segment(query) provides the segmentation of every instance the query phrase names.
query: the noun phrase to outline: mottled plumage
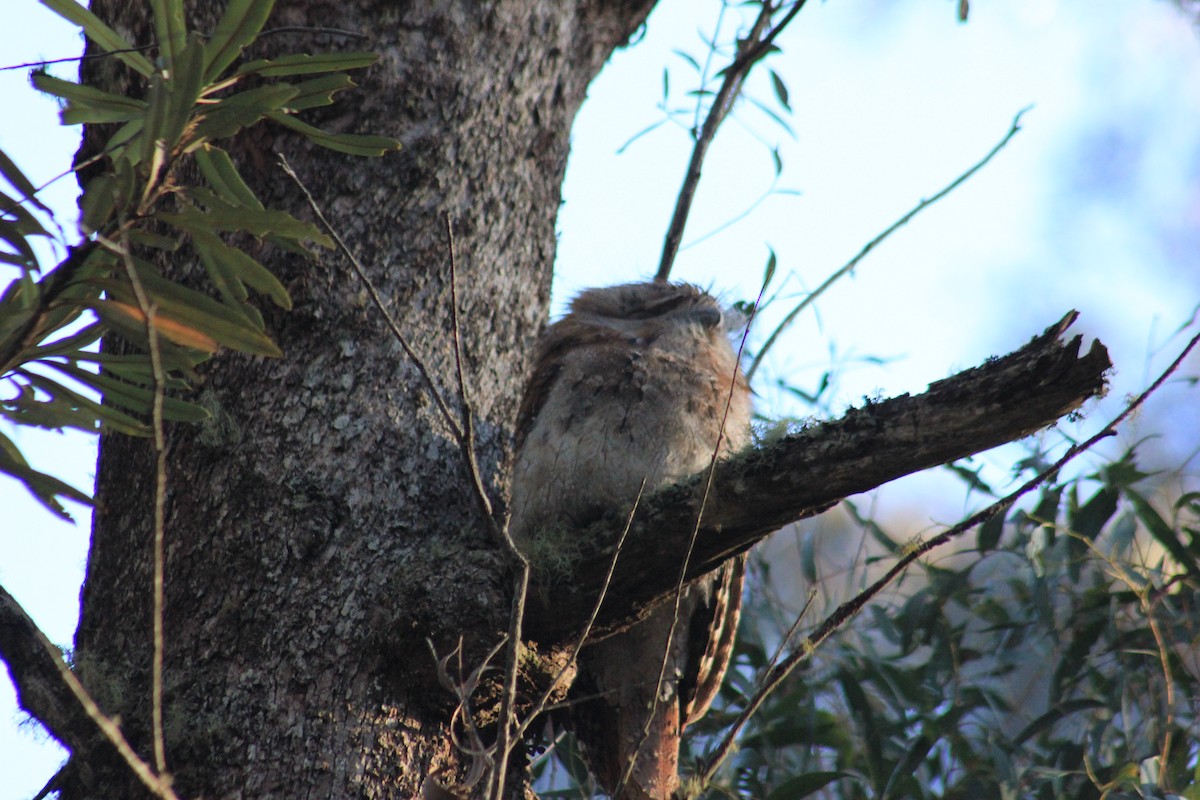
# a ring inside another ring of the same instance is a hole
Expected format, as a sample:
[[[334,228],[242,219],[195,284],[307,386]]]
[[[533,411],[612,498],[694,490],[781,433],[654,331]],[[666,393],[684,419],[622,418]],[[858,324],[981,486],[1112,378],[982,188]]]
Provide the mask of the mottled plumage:
[[[640,283],[584,291],[572,304],[569,314],[549,328],[538,345],[533,373],[522,405],[513,480],[511,529],[518,546],[529,546],[548,531],[566,531],[598,512],[630,507],[644,478],[647,492],[703,471],[719,444],[721,456],[740,450],[749,438],[750,396],[731,344],[725,314],[714,298],[691,285]],[[677,787],[679,735],[684,727],[704,714],[714,697],[728,662],[740,607],[744,561],[740,557],[685,590],[662,684],[656,687],[675,606],[664,603],[632,628],[586,647],[580,657],[579,676],[572,691],[571,724],[602,787],[613,793],[627,763],[637,753],[635,767],[620,798],[664,798]],[[643,737],[654,695],[658,696],[648,735]]]

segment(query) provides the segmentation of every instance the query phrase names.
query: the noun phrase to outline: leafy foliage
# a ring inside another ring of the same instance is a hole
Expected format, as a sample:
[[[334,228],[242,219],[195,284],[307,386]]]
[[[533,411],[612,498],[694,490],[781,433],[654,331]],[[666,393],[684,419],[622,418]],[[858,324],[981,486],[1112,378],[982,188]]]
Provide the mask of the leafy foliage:
[[[895,797],[1000,798],[1200,797],[1198,713],[1194,698],[1200,697],[1200,616],[1200,494],[1183,494],[1165,516],[1144,493],[1147,475],[1138,470],[1132,452],[1089,477],[1045,486],[1032,509],[1011,511],[1007,519],[977,531],[977,551],[907,574],[891,607],[876,605],[828,644],[753,716],[714,796],[869,798]],[[743,626],[736,666],[724,689],[725,713],[711,714],[693,736],[693,748],[700,753],[748,700],[768,666],[777,637],[760,623],[770,615],[762,607],[748,616],[761,624]]]
[[[399,145],[386,137],[328,133],[294,118],[294,112],[332,103],[335,94],[355,85],[343,71],[371,65],[376,55],[360,52],[287,55],[237,64],[244,49],[257,39],[275,0],[231,0],[210,37],[186,30],[182,0],[152,0],[157,45],[137,49],[75,0],[42,0],[44,5],[80,27],[93,44],[120,60],[142,83],[127,97],[36,72],[33,85],[63,101],[62,124],[105,125],[110,132],[98,155],[78,167],[94,170],[82,194],[80,237],[60,263],[47,269],[40,263],[32,241],[57,239],[42,220],[54,216],[37,198],[38,190],[6,154],[0,153],[0,172],[12,190],[0,192],[0,261],[20,271],[0,296],[0,380],[11,392],[0,398],[0,416],[14,424],[144,435],[157,390],[179,393],[195,384],[195,367],[222,347],[263,357],[280,355],[250,297],[254,293],[285,309],[292,307],[286,288],[256,258],[222,240],[221,233],[241,234],[303,254],[312,245],[331,246],[329,238],[313,225],[261,204],[219,142],[267,119],[290,128],[323,147],[358,155],[379,155]],[[29,466],[13,441],[0,432],[0,471],[22,482],[46,507],[65,518],[61,497],[86,502],[87,495]],[[162,273],[144,254],[156,250],[199,259],[208,285],[193,289]],[[179,421],[203,420],[206,411],[175,395],[164,399],[163,418]],[[133,346],[126,355],[95,352],[98,339],[113,332]],[[162,369],[152,368],[150,339],[154,336]],[[185,177],[198,171],[204,184],[195,186]]]

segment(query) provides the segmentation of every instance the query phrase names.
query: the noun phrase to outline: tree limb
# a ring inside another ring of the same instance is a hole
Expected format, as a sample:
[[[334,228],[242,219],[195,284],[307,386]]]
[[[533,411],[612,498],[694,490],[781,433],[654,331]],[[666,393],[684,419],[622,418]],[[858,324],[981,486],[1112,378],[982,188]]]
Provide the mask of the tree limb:
[[[1072,312],[1019,350],[935,383],[919,396],[904,395],[850,410],[842,419],[814,425],[729,461],[718,464],[688,570],[688,580],[708,573],[783,525],[819,513],[847,496],[864,492],[903,476],[1017,440],[1048,426],[1104,390],[1110,362],[1106,348],[1098,341],[1080,358],[1081,336],[1064,343],[1061,336],[1078,315]],[[700,476],[663,490],[643,502],[626,539],[608,590],[608,601],[595,623],[593,638],[622,629],[670,594],[700,507],[703,488]],[[570,640],[589,613],[608,571],[616,535],[625,519],[615,514],[579,531],[580,552],[569,579],[537,571],[527,610],[527,635],[545,646]]]

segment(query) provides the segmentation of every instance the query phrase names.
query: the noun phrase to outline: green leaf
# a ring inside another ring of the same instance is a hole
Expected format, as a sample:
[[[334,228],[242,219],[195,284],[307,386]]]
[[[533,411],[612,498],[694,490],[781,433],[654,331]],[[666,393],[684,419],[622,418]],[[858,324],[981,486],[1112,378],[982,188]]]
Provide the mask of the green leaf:
[[[196,130],[197,141],[225,138],[257,122],[272,111],[282,108],[299,93],[298,87],[280,84],[247,90],[223,99],[218,103],[209,107],[200,117]]]
[[[1101,489],[1083,506],[1071,515],[1070,526],[1072,530],[1090,541],[1094,541],[1100,534],[1103,527],[1116,511],[1118,504],[1119,492],[1114,488],[1106,486]]]
[[[90,506],[93,501],[88,495],[56,478],[31,468],[12,441],[0,432],[0,472],[8,475],[21,482],[26,488],[40,503],[57,516],[68,521],[73,520],[58,500],[61,496]]]
[[[134,228],[126,232],[129,240],[138,245],[168,252],[174,252],[178,250],[180,243],[178,239],[139,228]]]
[[[149,432],[148,427],[137,419],[111,406],[102,404],[49,378],[21,369],[19,373],[35,387],[49,395],[67,402],[72,406],[92,413],[98,418],[104,428],[135,436],[146,436]]]
[[[0,218],[0,239],[12,250],[12,256],[0,252],[0,260],[19,266],[28,271],[36,271],[38,267],[38,262],[34,251],[26,236],[22,232],[17,224]]]
[[[226,151],[214,145],[207,144],[196,151],[194,155],[202,174],[219,196],[231,205],[263,210],[263,206],[243,179]]]
[[[253,41],[267,21],[274,4],[274,0],[230,0],[217,24],[205,50],[205,81],[211,83],[225,71],[237,58],[245,47]]]
[[[186,45],[187,31],[182,0],[149,0],[153,14],[157,43],[170,76],[174,79],[179,60]]]
[[[88,86],[56,78],[44,72],[35,72],[30,79],[38,90],[68,100],[68,105],[61,113],[63,124],[123,122],[143,116],[147,107],[146,102],[107,92]]]
[[[213,193],[198,189],[192,191],[193,196],[207,206],[205,211],[193,207],[178,213],[165,213],[157,215],[158,219],[193,234],[217,231],[244,231],[259,237],[269,234],[275,234],[298,240],[307,239],[332,248],[332,240],[312,224],[299,220],[284,211],[248,208],[230,205]]]
[[[1013,741],[1013,746],[1018,746],[1039,733],[1052,727],[1058,722],[1068,716],[1077,712],[1091,709],[1106,708],[1105,703],[1094,699],[1082,698],[1062,702],[1038,717],[1021,730]]]
[[[310,108],[330,105],[333,101],[333,95],[340,91],[357,86],[345,73],[335,73],[295,84],[298,94],[287,103],[287,108],[293,112]]]
[[[82,369],[72,364],[47,360],[46,365],[53,368],[103,395],[105,402],[119,406],[131,411],[148,415],[152,414],[154,400],[153,378],[151,374],[149,385],[139,385],[104,374]],[[171,396],[163,396],[163,412],[165,420],[195,422],[208,419],[211,415],[198,405]]]
[[[203,76],[204,43],[198,34],[193,33],[178,57],[168,86],[169,90],[167,113],[161,137],[166,141],[169,150],[174,150],[178,144],[184,130],[192,116],[203,86]]]
[[[837,780],[856,777],[852,774],[845,772],[822,771],[803,774],[787,780],[780,784],[767,796],[767,800],[797,800],[811,795]]]
[[[1148,531],[1172,556],[1179,566],[1183,567],[1194,577],[1200,577],[1200,567],[1195,556],[1191,554],[1175,532],[1162,518],[1147,500],[1127,485],[1123,490],[1125,496],[1132,502],[1136,514]]]
[[[39,398],[31,385],[22,385],[17,395],[0,402],[0,415],[17,425],[32,426],[57,431],[67,428],[77,429],[93,435],[99,430],[99,421],[95,415],[53,395],[47,399]]]
[[[152,63],[139,52],[119,52],[132,50],[132,46],[121,36],[103,22],[84,6],[73,0],[40,0],[41,4],[65,19],[81,27],[85,35],[105,51],[110,53],[139,74],[148,77],[155,72]]]
[[[202,256],[224,265],[231,277],[240,283],[244,283],[269,298],[278,306],[287,310],[292,308],[291,298],[283,284],[264,266],[240,249],[226,245],[214,234],[205,232],[193,233],[193,243]],[[244,288],[240,299],[245,299]]]
[[[769,248],[769,257],[764,272],[761,291],[765,292],[766,288],[771,284],[777,268],[777,256],[773,248]]]
[[[0,174],[18,191],[23,195],[21,201],[31,203],[49,215],[54,213],[36,197],[37,189],[3,150],[0,150]]]
[[[58,356],[76,357],[83,349],[95,343],[104,333],[103,326],[98,323],[93,323],[71,335],[37,347],[33,350],[30,360],[38,360]]]
[[[278,77],[302,74],[311,74],[362,68],[375,63],[379,57],[377,53],[366,51],[359,52],[304,54],[296,54],[284,56],[275,59],[251,61],[238,68],[236,75],[257,74],[266,77],[274,76]]]
[[[156,325],[162,335],[178,344],[205,349],[203,337],[207,337],[224,346],[247,353],[277,357],[283,354],[269,337],[253,327],[244,316],[208,296],[163,278],[146,262],[137,261],[138,275],[151,302],[156,308]],[[131,286],[123,281],[112,279],[98,279],[93,282],[108,293],[110,310],[122,313],[131,321],[146,324]],[[122,305],[115,309],[111,308],[112,301]]]
[[[104,172],[94,178],[88,183],[80,201],[81,215],[80,224],[83,230],[90,233],[101,230],[112,217],[116,207],[115,196],[118,182],[112,173]]]
[[[164,142],[169,113],[170,93],[166,79],[160,73],[152,77],[147,95],[148,110],[144,117],[144,131],[138,141],[138,162],[151,164],[151,172],[156,174],[157,167],[155,163],[157,158],[160,166],[165,154],[159,152],[160,142]]]
[[[379,156],[389,151],[400,149],[400,144],[397,140],[382,136],[354,134],[332,134],[321,130],[280,112],[272,111],[266,115],[280,124],[304,135],[316,144],[336,151],[359,156]]]
[[[791,113],[791,107],[789,103],[789,94],[786,86],[778,74],[774,70],[770,70],[770,75],[774,91],[777,99],[782,107]]]
[[[980,526],[977,538],[977,546],[981,553],[986,553],[994,549],[999,542],[1004,530],[1005,515],[1003,510],[990,517]]]

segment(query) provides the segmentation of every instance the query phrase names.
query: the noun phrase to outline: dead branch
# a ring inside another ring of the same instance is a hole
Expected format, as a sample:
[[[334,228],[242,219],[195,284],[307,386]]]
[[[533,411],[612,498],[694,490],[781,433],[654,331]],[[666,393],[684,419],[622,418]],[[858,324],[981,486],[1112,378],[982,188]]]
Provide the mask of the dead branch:
[[[919,396],[904,395],[849,410],[841,419],[812,426],[717,466],[687,571],[688,580],[707,574],[783,525],[819,513],[842,498],[864,492],[903,476],[1015,441],[1048,426],[1104,391],[1106,373],[1111,365],[1106,348],[1098,341],[1080,358],[1081,336],[1064,343],[1061,336],[1078,315],[1072,312],[1019,350],[935,383]],[[608,599],[593,631],[593,638],[620,630],[671,594],[695,524],[704,491],[703,475],[661,491],[644,501],[630,530],[608,588]],[[580,554],[570,577],[537,575],[526,613],[527,636],[545,646],[571,641],[588,615],[608,572],[616,536],[625,524],[624,516],[615,513],[579,532]]]

